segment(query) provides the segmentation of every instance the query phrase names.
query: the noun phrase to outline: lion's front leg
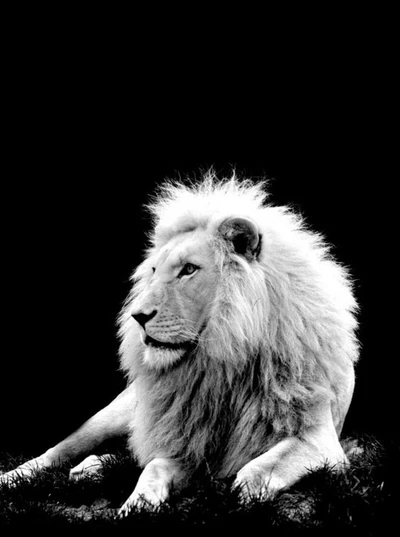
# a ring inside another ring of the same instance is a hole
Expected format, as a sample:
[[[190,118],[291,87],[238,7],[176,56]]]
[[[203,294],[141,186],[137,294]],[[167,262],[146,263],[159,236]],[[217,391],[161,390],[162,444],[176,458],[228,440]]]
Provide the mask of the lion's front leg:
[[[347,460],[339,441],[331,417],[322,425],[318,425],[310,429],[301,437],[289,437],[279,442],[267,452],[252,460],[243,467],[238,473],[233,486],[241,488],[241,497],[245,502],[255,497],[271,497],[281,490],[291,486],[310,470],[327,464],[337,469],[342,469]]]
[[[119,510],[119,516],[126,516],[134,506],[156,507],[168,498],[170,488],[173,483],[177,484],[182,481],[184,474],[178,462],[172,459],[166,458],[156,458],[146,465],[133,492]]]
[[[80,428],[55,446],[49,449],[42,455],[29,461],[6,473],[0,475],[0,484],[14,485],[23,477],[29,478],[42,469],[59,465],[87,454],[102,444],[105,440],[126,434],[133,419],[136,406],[136,389],[134,383],[129,386],[107,406],[101,410],[84,423]],[[71,477],[75,477],[81,467],[77,467],[77,471],[72,473]]]

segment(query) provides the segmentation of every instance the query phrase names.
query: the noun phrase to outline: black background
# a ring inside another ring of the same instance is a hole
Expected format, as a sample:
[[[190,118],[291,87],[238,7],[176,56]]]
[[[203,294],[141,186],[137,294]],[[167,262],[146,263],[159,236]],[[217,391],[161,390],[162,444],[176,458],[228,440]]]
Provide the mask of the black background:
[[[144,56],[145,43],[132,44],[129,33],[115,29],[109,36],[107,24],[96,34],[81,32],[78,45],[75,33],[54,27],[50,33],[33,32],[27,40],[12,39],[8,67],[3,170],[1,193],[2,216],[3,314],[0,410],[1,416],[0,449],[38,453],[54,444],[112,399],[125,385],[118,368],[115,319],[129,288],[128,276],[141,259],[148,222],[142,208],[154,186],[166,177],[198,173],[212,165],[220,175],[230,174],[233,166],[244,175],[270,178],[271,203],[292,205],[304,214],[313,228],[325,234],[339,260],[351,268],[361,309],[359,337],[362,345],[356,392],[345,431],[395,436],[389,423],[395,421],[397,396],[395,298],[397,272],[395,220],[398,175],[394,155],[394,97],[391,65],[387,55],[391,44],[369,35],[346,33],[324,41],[305,38],[287,47],[284,37],[276,40],[272,51],[262,38],[257,46],[260,58],[232,43],[212,52],[201,49],[189,52],[182,39],[166,51],[162,44]]]

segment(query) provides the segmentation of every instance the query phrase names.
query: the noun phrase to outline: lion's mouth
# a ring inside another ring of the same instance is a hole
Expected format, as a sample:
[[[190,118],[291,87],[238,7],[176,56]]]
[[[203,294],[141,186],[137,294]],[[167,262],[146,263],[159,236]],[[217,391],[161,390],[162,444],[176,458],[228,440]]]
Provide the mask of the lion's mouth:
[[[191,343],[187,342],[174,343],[168,342],[162,342],[155,339],[150,336],[146,335],[145,339],[144,340],[145,345],[161,349],[180,350],[185,350],[189,348]]]

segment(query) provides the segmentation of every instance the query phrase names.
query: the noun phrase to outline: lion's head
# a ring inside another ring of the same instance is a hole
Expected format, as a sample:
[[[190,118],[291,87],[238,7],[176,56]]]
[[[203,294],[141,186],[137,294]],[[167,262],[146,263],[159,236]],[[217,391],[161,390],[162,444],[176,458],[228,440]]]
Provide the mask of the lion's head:
[[[206,456],[218,460],[224,474],[247,459],[250,451],[253,457],[281,435],[295,434],[310,420],[310,407],[321,399],[331,402],[339,399],[358,355],[355,314],[356,306],[347,271],[334,261],[321,237],[306,228],[301,218],[288,209],[266,204],[265,184],[235,178],[219,181],[211,171],[200,182],[191,184],[165,183],[155,203],[149,206],[155,222],[150,244],[144,260],[132,276],[134,285],[120,316],[121,365],[131,380],[136,380],[143,396],[131,443],[140,461],[144,463],[162,451],[172,456],[199,462]],[[219,446],[220,455],[210,454],[211,446]],[[252,446],[247,445],[249,427],[252,431]]]
[[[149,258],[150,264],[146,277],[148,281],[145,292],[141,293],[133,304],[132,315],[141,327],[142,341],[146,347],[144,360],[149,367],[167,367],[179,359],[197,343],[201,332],[209,318],[212,299],[217,287],[218,276],[213,257],[213,252],[206,233],[201,230],[191,230],[176,236]]]
[[[141,328],[141,339],[145,346],[144,361],[149,367],[168,367],[199,346],[205,347],[210,336],[207,329],[211,319],[215,314],[213,307],[216,301],[218,292],[223,286],[224,273],[220,268],[220,252],[226,249],[244,258],[250,263],[256,261],[261,245],[261,238],[254,223],[250,220],[240,217],[231,217],[223,220],[213,232],[204,228],[187,229],[171,239],[146,260],[146,274],[141,276],[146,280],[146,288],[137,296],[132,305],[132,315]]]

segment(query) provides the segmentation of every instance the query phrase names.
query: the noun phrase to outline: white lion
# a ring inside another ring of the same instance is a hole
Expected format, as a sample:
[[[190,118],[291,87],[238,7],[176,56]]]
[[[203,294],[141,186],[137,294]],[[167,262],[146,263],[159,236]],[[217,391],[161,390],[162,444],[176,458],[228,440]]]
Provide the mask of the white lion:
[[[333,258],[320,236],[306,229],[300,217],[288,209],[266,204],[265,184],[235,178],[218,181],[211,170],[199,183],[185,184],[166,182],[150,210],[155,220],[151,243],[143,262],[132,276],[133,287],[120,316],[121,366],[128,376],[128,387],[108,406],[95,415],[73,434],[35,459],[2,476],[3,481],[12,482],[17,475],[30,475],[32,471],[85,455],[110,437],[129,434],[129,446],[133,456],[144,469],[134,490],[121,509],[122,515],[142,501],[155,505],[167,498],[171,483],[182,487],[196,470],[206,469],[218,478],[236,474],[235,486],[240,486],[244,499],[260,494],[272,494],[292,484],[310,469],[326,464],[339,467],[347,459],[338,440],[354,389],[354,364],[358,356],[355,315],[357,308],[348,274]],[[89,472],[100,463],[92,455],[71,471],[73,477]]]

